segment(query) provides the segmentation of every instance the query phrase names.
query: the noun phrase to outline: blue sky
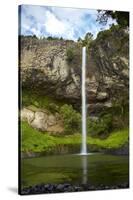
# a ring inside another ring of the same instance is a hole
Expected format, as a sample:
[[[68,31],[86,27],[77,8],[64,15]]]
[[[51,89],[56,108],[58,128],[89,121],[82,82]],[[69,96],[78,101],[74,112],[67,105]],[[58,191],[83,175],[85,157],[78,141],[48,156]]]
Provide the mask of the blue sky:
[[[80,37],[83,38],[87,32],[91,32],[94,36],[94,38],[96,37],[97,33],[101,30],[108,29],[112,22],[116,23],[110,19],[109,19],[107,25],[103,26],[96,22],[97,16],[97,10],[83,9],[68,8],[52,7],[45,6],[27,5],[22,5],[21,8],[21,13],[18,13],[21,15],[20,32],[21,35],[35,35],[38,37],[46,37],[50,36],[57,37],[62,37],[65,39],[69,39],[76,40]]]

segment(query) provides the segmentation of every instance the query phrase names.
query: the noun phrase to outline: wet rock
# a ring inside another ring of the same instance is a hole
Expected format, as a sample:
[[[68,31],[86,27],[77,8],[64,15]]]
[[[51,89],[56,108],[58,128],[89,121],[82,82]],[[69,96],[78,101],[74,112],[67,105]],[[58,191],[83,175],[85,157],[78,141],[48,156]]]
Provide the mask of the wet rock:
[[[59,184],[59,186],[58,184],[56,188],[57,190],[58,191],[63,191],[64,187],[64,185],[63,184]]]
[[[72,185],[67,183],[61,184],[41,184],[37,185],[30,187],[32,186],[23,189],[21,190],[21,194],[25,195],[32,194],[50,193],[65,192],[71,192],[86,191],[99,190],[103,190],[116,189],[127,188],[129,187],[129,183],[124,183],[116,185],[110,185],[112,186],[101,184],[96,186],[94,185],[86,184],[76,185]]]

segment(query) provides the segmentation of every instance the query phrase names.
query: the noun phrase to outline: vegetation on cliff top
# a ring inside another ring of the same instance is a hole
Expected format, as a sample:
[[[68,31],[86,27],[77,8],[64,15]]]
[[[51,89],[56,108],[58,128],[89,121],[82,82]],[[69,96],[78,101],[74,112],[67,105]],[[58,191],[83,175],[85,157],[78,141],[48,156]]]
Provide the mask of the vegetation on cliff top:
[[[123,28],[128,27],[129,27],[129,12],[122,11],[124,12],[118,11],[114,11],[106,10],[108,11],[102,10],[98,10],[97,21],[101,24],[106,25],[108,20],[109,20],[109,18],[115,19],[118,24],[120,27],[125,27]]]

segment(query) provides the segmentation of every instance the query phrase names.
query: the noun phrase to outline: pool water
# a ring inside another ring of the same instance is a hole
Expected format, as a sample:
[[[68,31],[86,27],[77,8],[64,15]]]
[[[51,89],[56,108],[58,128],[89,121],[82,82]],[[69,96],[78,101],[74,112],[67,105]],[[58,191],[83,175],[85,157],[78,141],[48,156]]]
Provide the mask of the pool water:
[[[117,156],[101,154],[78,155],[70,154],[72,155],[57,155],[41,157],[31,158],[26,158],[21,160],[21,183],[22,187],[32,186],[38,184],[45,183],[43,184],[50,183],[61,183],[82,184],[88,184],[96,186],[101,185],[101,184],[110,186],[115,185],[123,184],[124,183],[128,183],[129,177],[129,160],[128,156]]]

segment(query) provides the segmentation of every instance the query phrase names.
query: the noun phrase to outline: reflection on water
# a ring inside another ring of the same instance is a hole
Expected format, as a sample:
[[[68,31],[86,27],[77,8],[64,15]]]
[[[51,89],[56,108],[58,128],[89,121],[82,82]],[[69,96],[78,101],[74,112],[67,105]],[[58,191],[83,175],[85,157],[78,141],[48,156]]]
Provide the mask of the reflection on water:
[[[81,183],[84,184],[88,184],[98,186],[102,184],[110,186],[119,185],[119,184],[128,183],[129,169],[128,156],[117,156],[97,154],[90,154],[84,155],[78,154],[80,155],[71,155],[49,156],[34,158],[26,159],[22,159],[22,175],[21,173],[22,181],[22,186],[33,185],[43,183],[66,183],[77,184]]]
[[[83,172],[82,181],[83,184],[87,184],[87,157],[88,156],[84,155],[82,157],[82,168]]]

